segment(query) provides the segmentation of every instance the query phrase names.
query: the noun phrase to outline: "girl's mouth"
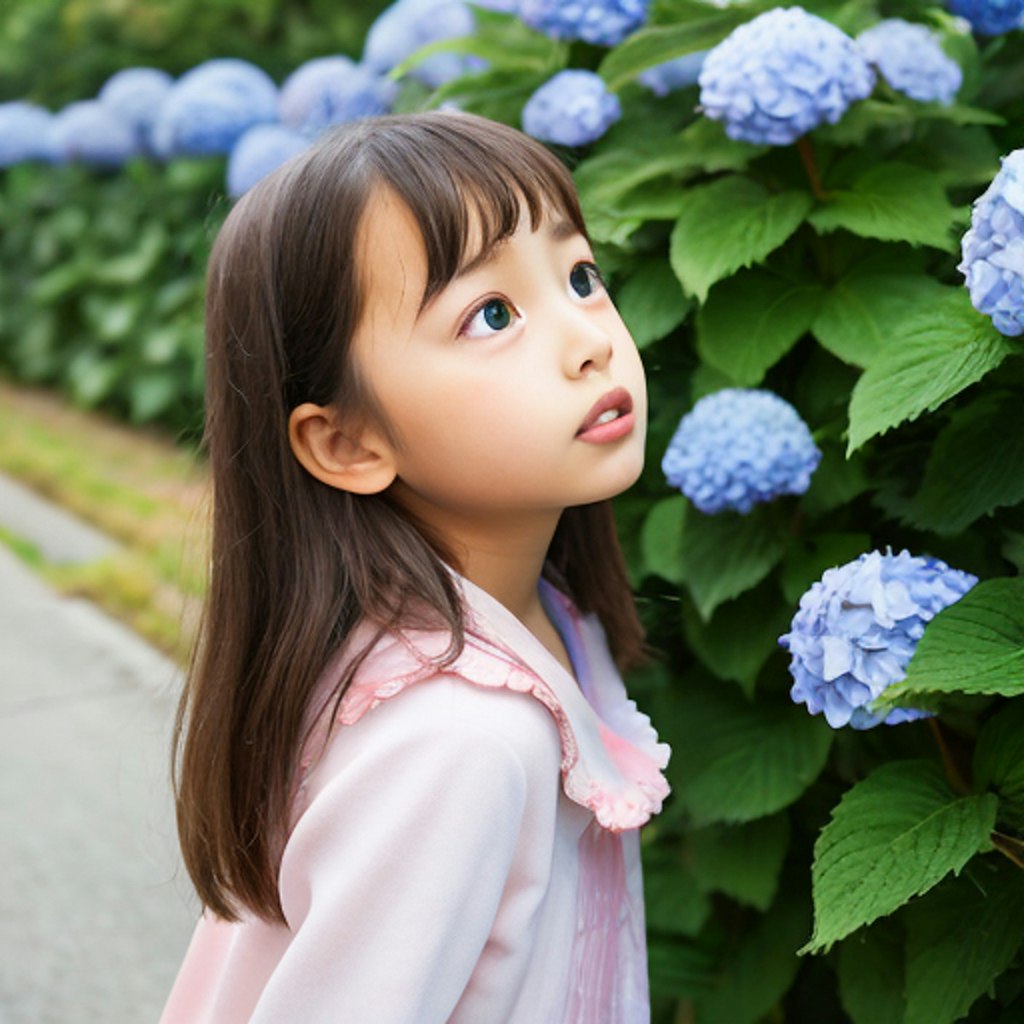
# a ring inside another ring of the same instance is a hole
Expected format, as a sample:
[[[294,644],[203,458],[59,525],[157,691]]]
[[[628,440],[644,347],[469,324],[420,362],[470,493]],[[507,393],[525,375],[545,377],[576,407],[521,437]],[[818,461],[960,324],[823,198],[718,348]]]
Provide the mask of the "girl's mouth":
[[[591,443],[603,443],[616,440],[632,431],[635,419],[632,413],[633,403],[631,396],[625,388],[619,387],[610,391],[597,401],[588,413],[576,434],[576,438]]]

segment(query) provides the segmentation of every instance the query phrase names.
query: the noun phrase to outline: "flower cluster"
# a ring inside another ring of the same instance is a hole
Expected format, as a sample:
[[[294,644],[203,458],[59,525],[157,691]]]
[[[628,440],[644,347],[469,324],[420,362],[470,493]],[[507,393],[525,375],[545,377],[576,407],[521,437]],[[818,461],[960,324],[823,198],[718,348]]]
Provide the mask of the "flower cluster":
[[[857,42],[866,57],[877,69],[892,88],[918,101],[951,104],[962,83],[962,72],[960,66],[942,51],[938,35],[923,25],[894,18],[883,20],[857,36]]]
[[[701,51],[681,56],[646,69],[637,76],[637,80],[657,96],[663,96],[683,88],[696,84],[703,66],[708,51]]]
[[[134,133],[129,123],[98,100],[85,100],[70,104],[57,114],[50,125],[48,142],[51,157],[58,162],[79,162],[100,168],[111,168],[120,166],[136,152],[137,146]]]
[[[724,122],[728,137],[757,144],[786,145],[823,123],[835,124],[853,102],[869,96],[875,84],[875,73],[852,39],[834,25],[797,7],[773,9],[736,28],[725,40],[709,52],[699,77],[701,107],[707,116]]]
[[[304,64],[286,78],[281,88],[278,104],[278,114],[283,125],[313,136],[331,125],[388,112],[394,99],[395,85],[342,55],[314,59]]]
[[[268,74],[249,62],[230,58],[207,61],[190,70],[175,82],[159,112],[153,131],[154,148],[162,156],[180,155],[199,156],[229,153],[236,142],[252,126],[277,121],[277,87]]]
[[[424,46],[437,41],[471,35],[476,24],[468,5],[455,0],[398,0],[380,14],[370,28],[364,44],[363,63],[371,71],[378,74],[386,73]],[[455,77],[479,66],[479,61],[452,53],[437,53],[418,64],[409,74],[433,89]],[[479,6],[492,6],[485,2]]]
[[[152,135],[156,118],[173,85],[173,78],[162,70],[146,67],[131,67],[118,72],[111,76],[99,91],[98,100],[128,123],[134,133],[139,152],[149,154],[154,153]]]
[[[925,716],[923,712],[899,707],[881,715],[869,707],[890,685],[902,679],[926,625],[938,612],[961,598],[978,580],[934,558],[872,551],[843,566],[830,569],[803,596],[788,633],[779,638],[779,644],[791,652],[792,701],[805,704],[812,714],[823,713],[830,727],[839,728],[848,724],[856,729],[867,729],[883,723],[893,725]]]
[[[50,112],[36,105],[21,101],[0,103],[0,167],[8,167],[23,162],[50,159],[49,132],[52,121]]]
[[[565,70],[557,74],[533,93],[523,109],[522,124],[524,131],[542,141],[569,146],[585,145],[602,136],[609,126],[621,117],[621,108],[618,98],[608,90],[600,76],[593,72],[581,70]]]
[[[232,149],[227,166],[227,186],[229,195],[235,198],[240,197],[265,176],[305,149],[310,142],[306,136],[284,125],[278,124],[259,124],[246,131]]]
[[[1005,335],[1018,336],[1024,333],[1024,148],[1003,158],[1001,168],[987,189],[974,203],[970,227],[962,238],[962,260],[957,268],[964,274],[973,306],[991,318],[996,328]]]
[[[699,510],[710,515],[729,510],[747,513],[757,504],[767,502],[783,494],[804,494],[821,457],[808,428],[794,408],[772,392],[753,389],[725,389],[702,398],[680,422],[664,456],[661,467],[669,483],[689,498]]]
[[[554,38],[568,40],[582,40],[592,44],[610,47],[615,46],[643,24],[647,17],[650,0],[519,0],[518,13],[524,23]]]
[[[974,31],[981,35],[991,36],[1004,34],[1021,26],[1024,19],[1024,0],[950,0],[948,5],[951,11],[967,20]]]

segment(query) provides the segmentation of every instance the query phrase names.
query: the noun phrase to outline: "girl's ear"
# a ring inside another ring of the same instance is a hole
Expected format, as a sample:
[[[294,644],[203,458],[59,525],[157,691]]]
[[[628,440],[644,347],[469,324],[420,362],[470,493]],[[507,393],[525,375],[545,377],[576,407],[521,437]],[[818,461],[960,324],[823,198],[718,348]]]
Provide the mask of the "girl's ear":
[[[359,494],[379,493],[391,485],[397,474],[390,446],[382,434],[368,426],[358,426],[347,419],[344,423],[335,409],[305,402],[293,410],[289,418],[289,442],[294,455],[308,472],[322,482],[337,489]]]

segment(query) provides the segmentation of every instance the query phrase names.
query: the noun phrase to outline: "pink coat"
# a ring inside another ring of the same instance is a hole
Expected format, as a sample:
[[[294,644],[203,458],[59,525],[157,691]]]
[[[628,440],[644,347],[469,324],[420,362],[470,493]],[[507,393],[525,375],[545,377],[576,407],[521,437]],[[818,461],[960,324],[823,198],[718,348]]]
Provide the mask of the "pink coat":
[[[431,661],[448,647],[443,633],[409,632],[381,640],[361,667],[333,723],[322,717],[307,748],[278,882],[288,927],[250,919],[231,925],[206,914],[201,918],[162,1018],[162,1024],[434,1024],[644,1024],[650,1019],[638,830],[659,808],[669,789],[662,774],[670,753],[626,693],[596,619],[581,617],[559,592],[542,583],[543,600],[569,651],[579,683],[508,610],[479,588],[460,578],[469,615],[466,647],[455,662],[440,672]],[[324,686],[339,677],[340,660],[325,673]]]

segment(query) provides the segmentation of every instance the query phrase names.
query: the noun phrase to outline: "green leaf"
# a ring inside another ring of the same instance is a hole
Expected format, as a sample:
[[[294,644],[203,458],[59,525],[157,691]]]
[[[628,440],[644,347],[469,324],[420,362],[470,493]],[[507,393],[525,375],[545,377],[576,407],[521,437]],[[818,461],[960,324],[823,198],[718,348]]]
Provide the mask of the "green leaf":
[[[741,268],[761,261],[790,237],[805,219],[814,202],[810,193],[799,190],[771,193],[761,185],[741,175],[731,175],[686,191],[686,208],[673,229],[670,246],[670,259],[674,270],[686,290],[703,302],[711,285]]]
[[[787,629],[792,611],[778,600],[778,592],[774,585],[766,584],[718,607],[709,622],[704,623],[688,603],[683,604],[684,634],[688,645],[706,666],[720,678],[736,682],[748,696],[752,696],[758,674],[771,655],[778,650],[778,637]],[[743,643],[736,642],[738,635],[743,637]]]
[[[982,876],[982,867],[942,886],[909,909],[906,976],[907,1011],[904,1024],[949,1024],[962,1019],[973,1004],[1012,962],[1024,938],[1024,874],[1018,869],[994,863]]]
[[[675,24],[648,28],[635,33],[611,50],[598,69],[599,73],[611,90],[616,91],[637,76],[641,71],[679,56],[711,48],[727,36],[735,27],[749,18],[750,12],[744,9],[718,9],[703,3],[692,2],[674,4]]]
[[[832,533],[822,532],[814,535],[790,547],[786,554],[779,579],[786,601],[791,605],[795,605],[814,582],[818,581],[826,570],[853,560],[872,547],[871,536],[865,533]]]
[[[855,387],[850,401],[848,455],[872,437],[936,408],[995,368],[1014,350],[1012,344],[992,326],[991,321],[971,307],[967,289],[947,289],[947,294],[933,302],[931,308],[898,324],[886,348],[868,367]]]
[[[697,885],[705,892],[719,892],[763,912],[770,907],[778,890],[779,876],[789,843],[790,830],[786,814],[778,814],[742,824],[730,826],[712,826],[692,832],[689,838],[693,859],[693,870]]]
[[[638,262],[631,276],[614,290],[614,301],[636,344],[641,349],[667,335],[683,322],[693,303],[684,295],[670,266],[664,258],[649,258]]]
[[[911,316],[927,309],[947,291],[935,278],[921,273],[907,273],[902,260],[887,253],[881,253],[868,259],[851,269],[827,292],[811,330],[823,346],[845,362],[863,368],[890,345],[895,326]]]
[[[972,773],[975,787],[979,789],[995,789],[1000,799],[999,820],[1008,820],[1019,829],[1024,822],[1024,701],[1014,700],[988,720],[979,732],[974,752]]]
[[[710,953],[690,942],[665,938],[657,935],[652,935],[649,943],[648,962],[651,995],[656,998],[690,998],[707,989],[712,982],[714,969],[714,962]]]
[[[839,948],[837,966],[840,999],[844,1010],[848,1013],[854,1024],[904,1024],[905,1000],[903,996],[904,976],[904,934],[897,922],[890,919],[880,919],[869,928],[861,930],[843,941]]]
[[[647,926],[656,931],[690,937],[696,936],[707,920],[711,910],[710,899],[698,885],[696,879],[679,858],[661,855],[645,858],[643,871]]]
[[[793,281],[759,269],[741,272],[716,286],[697,314],[697,344],[702,358],[728,375],[737,385],[747,387],[759,384],[767,371],[793,347],[815,320],[822,297],[822,287],[814,282]]]
[[[953,604],[944,609],[928,624],[908,666],[906,677],[884,690],[885,705],[911,700],[917,695],[957,693],[1016,695],[1024,694],[1024,577],[984,580]]]
[[[951,229],[959,214],[948,201],[939,178],[923,168],[896,162],[874,164],[858,175],[847,188],[828,189],[825,204],[814,211],[808,219],[819,232],[829,232],[841,228],[861,236],[889,241],[904,241],[914,245],[928,245],[945,250],[952,250]]]
[[[957,534],[976,520],[1000,507],[1016,505],[1024,500],[1024,437],[1019,397],[1005,397],[1000,401],[980,401],[956,413],[937,438],[929,458],[921,488],[912,502],[908,518],[917,525],[942,534]]]
[[[928,891],[951,871],[957,873],[986,842],[995,822],[996,798],[990,794],[957,798],[936,766],[924,760],[885,763],[846,792],[816,843],[812,877],[815,918],[813,935],[801,952],[827,951],[833,943],[880,917],[888,915],[915,896]]]
[[[669,771],[676,795],[698,826],[718,822],[740,823],[771,815],[796,801],[818,776],[824,766],[834,735],[822,721],[777,698],[754,704],[732,689],[690,689],[675,700],[672,713],[681,717],[673,736],[673,756]]]
[[[847,459],[836,445],[821,443],[822,458],[811,479],[810,487],[801,499],[801,506],[809,516],[816,517],[847,504],[872,486],[864,459],[859,454]]]
[[[741,594],[757,585],[781,559],[786,545],[786,537],[769,508],[759,507],[744,515],[733,513],[705,515],[693,510],[688,513],[682,546],[682,576],[703,619],[708,620],[717,606]]]
[[[681,552],[685,518],[690,503],[681,495],[674,495],[656,502],[650,509],[642,527],[641,542],[645,568],[649,574],[655,574],[677,585],[681,579]]]
[[[695,1019],[704,1024],[755,1024],[763,1019],[786,993],[795,978],[800,965],[796,950],[807,928],[809,915],[806,900],[788,895],[776,903],[766,915],[744,934],[737,947],[727,951],[724,970],[717,976],[715,986],[708,991],[697,995]]]

